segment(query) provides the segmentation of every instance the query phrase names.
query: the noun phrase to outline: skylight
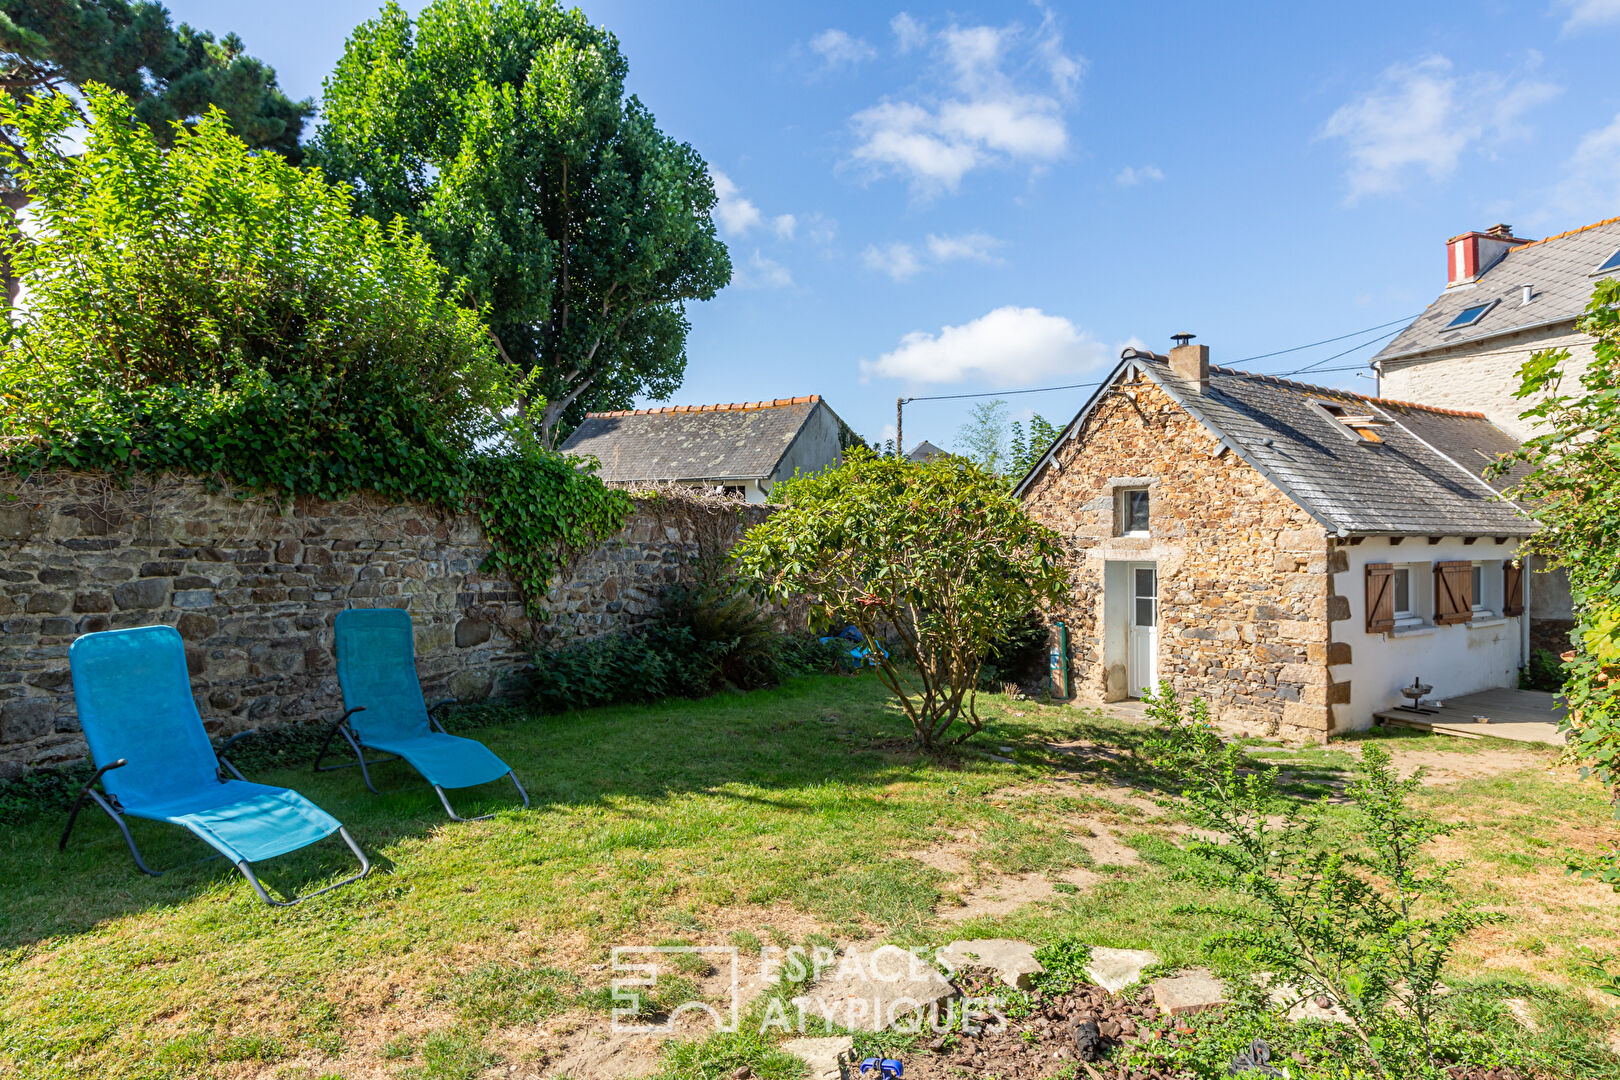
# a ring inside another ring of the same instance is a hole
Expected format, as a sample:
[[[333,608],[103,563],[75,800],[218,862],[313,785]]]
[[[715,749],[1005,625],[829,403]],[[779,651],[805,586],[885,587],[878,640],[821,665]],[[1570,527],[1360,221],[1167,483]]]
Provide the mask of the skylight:
[[[1493,301],[1471,306],[1464,309],[1452,320],[1446,325],[1445,329],[1455,329],[1474,325],[1497,303]]]
[[[1591,273],[1595,274],[1602,274],[1620,270],[1620,250],[1617,250],[1612,254]]]

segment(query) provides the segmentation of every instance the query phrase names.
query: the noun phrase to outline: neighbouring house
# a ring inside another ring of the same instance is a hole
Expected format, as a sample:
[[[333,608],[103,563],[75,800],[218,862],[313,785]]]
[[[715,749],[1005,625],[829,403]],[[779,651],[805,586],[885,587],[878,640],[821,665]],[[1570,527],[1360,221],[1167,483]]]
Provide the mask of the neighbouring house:
[[[836,465],[855,438],[852,432],[817,394],[769,401],[591,413],[561,446],[564,453],[597,458],[602,479],[617,486],[669,482],[719,490],[750,502],[764,502],[773,484],[798,472],[811,473]]]
[[[1514,685],[1526,656],[1523,574],[1511,560],[1534,523],[1480,476],[1483,466],[1518,443],[1479,412],[1434,408],[1210,366],[1208,349],[1181,336],[1168,356],[1127,349],[1120,363],[1016,488],[1030,514],[1062,535],[1071,565],[1073,595],[1051,615],[1068,627],[1072,684],[1083,701],[1136,699],[1163,678],[1183,694],[1203,696],[1221,723],[1313,741],[1371,724],[1374,712],[1405,702],[1398,690],[1420,676],[1441,698]]]
[[[907,456],[908,460],[919,463],[927,462],[942,456],[947,456],[948,452],[926,440],[924,440],[911,450]]]
[[[1381,395],[1482,412],[1495,424],[1520,440],[1534,434],[1531,423],[1519,418],[1528,403],[1515,398],[1521,365],[1537,350],[1567,348],[1571,356],[1566,371],[1570,387],[1593,359],[1593,339],[1575,329],[1599,278],[1620,275],[1620,217],[1538,240],[1515,237],[1507,224],[1462,234],[1447,241],[1448,284],[1438,298],[1373,359]],[[1530,558],[1530,604],[1534,647],[1558,653],[1568,649],[1573,619],[1567,576],[1556,568],[1549,572],[1541,557]]]

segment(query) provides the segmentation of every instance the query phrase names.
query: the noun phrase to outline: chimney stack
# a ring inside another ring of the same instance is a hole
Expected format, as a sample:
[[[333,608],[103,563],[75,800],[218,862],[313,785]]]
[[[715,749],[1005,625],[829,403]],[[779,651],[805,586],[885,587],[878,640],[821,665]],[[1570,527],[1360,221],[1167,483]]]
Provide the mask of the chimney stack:
[[[1529,241],[1512,235],[1512,227],[1506,224],[1496,224],[1481,232],[1477,231],[1461,234],[1448,240],[1448,288],[1472,283],[1493,266],[1510,250]]]
[[[1171,335],[1175,344],[1169,352],[1169,361],[1172,372],[1193,386],[1197,393],[1205,394],[1209,387],[1209,346],[1189,344],[1196,335],[1185,332]]]

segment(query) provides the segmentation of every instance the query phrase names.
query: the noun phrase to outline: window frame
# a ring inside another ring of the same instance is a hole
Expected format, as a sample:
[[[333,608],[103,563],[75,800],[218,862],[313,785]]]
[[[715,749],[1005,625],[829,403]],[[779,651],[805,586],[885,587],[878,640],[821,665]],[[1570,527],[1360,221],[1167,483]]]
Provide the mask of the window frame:
[[[1152,522],[1152,498],[1151,489],[1146,486],[1123,486],[1115,490],[1115,508],[1116,522],[1115,535],[1121,537],[1150,537]],[[1131,528],[1131,505],[1132,497],[1138,494],[1142,496],[1146,504],[1145,510],[1146,528],[1137,530]]]
[[[1589,276],[1607,275],[1613,273],[1620,273],[1620,247],[1601,260],[1593,270],[1589,272]]]
[[[1442,328],[1442,332],[1468,328],[1476,325],[1497,306],[1500,301],[1495,299],[1478,304],[1472,304],[1465,307],[1449,322]],[[1461,321],[1468,312],[1477,310],[1477,314],[1466,321]]]
[[[1415,580],[1412,565],[1403,563],[1393,565],[1391,585],[1392,614],[1396,628],[1422,625],[1423,619],[1418,609],[1416,598]],[[1400,577],[1406,575],[1407,606],[1403,609],[1399,603]]]

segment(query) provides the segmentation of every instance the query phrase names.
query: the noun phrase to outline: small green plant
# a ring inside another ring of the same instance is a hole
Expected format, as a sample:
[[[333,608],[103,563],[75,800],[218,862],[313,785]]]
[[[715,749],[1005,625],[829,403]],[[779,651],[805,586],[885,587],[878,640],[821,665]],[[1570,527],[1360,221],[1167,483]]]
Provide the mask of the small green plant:
[[[1375,1073],[1388,1076],[1441,1076],[1434,1027],[1442,973],[1459,940],[1497,917],[1466,904],[1446,907],[1447,881],[1456,864],[1434,864],[1421,854],[1427,842],[1455,831],[1412,812],[1405,803],[1422,775],[1399,781],[1384,748],[1366,742],[1349,794],[1355,806],[1360,846],[1330,841],[1321,834],[1321,807],[1302,808],[1277,793],[1277,767],[1257,768],[1242,747],[1224,742],[1209,720],[1206,702],[1199,698],[1185,711],[1167,682],[1147,698],[1149,714],[1162,730],[1149,744],[1150,760],[1180,789],[1179,807],[1195,828],[1220,835],[1219,841],[1191,839],[1187,845],[1196,862],[1184,874],[1202,886],[1240,896],[1245,903],[1199,905],[1185,910],[1218,916],[1233,927],[1208,941],[1212,948],[1230,948],[1288,992],[1290,1002],[1322,994],[1343,1007]]]
[[[1565,674],[1565,668],[1562,660],[1555,654],[1547,650],[1537,649],[1532,652],[1528,663],[1520,672],[1520,689],[1557,692],[1563,689]]]
[[[1090,945],[1074,940],[1067,940],[1040,946],[1035,951],[1035,958],[1044,970],[1033,977],[1033,983],[1036,990],[1043,994],[1062,994],[1091,981],[1086,972],[1091,956]]]
[[[758,955],[763,951],[763,943],[759,936],[749,931],[740,929],[731,932],[728,936],[729,943],[742,952]]]

